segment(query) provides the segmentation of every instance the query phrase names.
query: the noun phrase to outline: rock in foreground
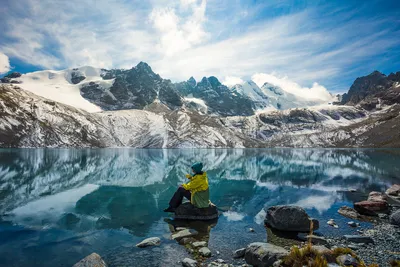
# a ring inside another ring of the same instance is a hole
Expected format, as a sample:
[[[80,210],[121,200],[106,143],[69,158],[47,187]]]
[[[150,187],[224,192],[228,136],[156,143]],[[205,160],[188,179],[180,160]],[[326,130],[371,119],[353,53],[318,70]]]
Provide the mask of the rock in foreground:
[[[197,261],[194,260],[189,258],[185,258],[182,262],[182,265],[185,267],[196,267],[197,265]]]
[[[245,252],[245,259],[246,263],[256,267],[267,267],[271,266],[278,260],[282,258],[288,254],[288,251],[281,247],[273,245],[268,243],[257,242],[255,243],[251,243],[247,248]]]
[[[392,196],[396,197],[400,197],[400,184],[396,184],[390,187],[390,188],[386,190],[386,194]]]
[[[175,219],[190,220],[210,220],[217,219],[218,217],[218,211],[216,206],[212,204],[207,208],[197,208],[190,203],[188,202],[179,206],[175,211]]]
[[[306,232],[310,232],[310,227],[312,224],[313,230],[319,229],[319,221],[315,219],[311,219],[303,208],[296,206],[274,206],[267,209],[265,223],[269,226],[278,230],[285,231]]]
[[[72,266],[75,267],[107,267],[107,265],[100,256],[96,253],[93,253],[91,254],[80,261],[74,265]]]

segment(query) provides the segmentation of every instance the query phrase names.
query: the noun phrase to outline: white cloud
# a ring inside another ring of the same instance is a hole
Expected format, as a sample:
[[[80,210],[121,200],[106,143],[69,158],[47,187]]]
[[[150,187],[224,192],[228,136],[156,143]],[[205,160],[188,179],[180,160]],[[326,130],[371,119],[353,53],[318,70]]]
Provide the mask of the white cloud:
[[[239,84],[243,84],[244,83],[244,79],[243,81],[240,77],[229,76],[226,76],[223,82],[222,83],[227,86],[229,87],[232,86]]]
[[[266,83],[269,83],[280,87],[287,92],[288,92],[306,99],[312,99],[328,101],[332,101],[332,96],[325,87],[322,86],[317,83],[313,83],[311,88],[306,87],[302,87],[298,84],[290,80],[287,76],[283,77],[279,77],[275,74],[256,73],[252,76],[252,80],[260,87]]]
[[[309,8],[299,13],[267,17],[260,14],[277,7],[275,3],[261,3],[254,6],[245,4],[241,1],[213,0],[185,0],[175,1],[159,0],[143,1],[133,5],[131,1],[115,0],[60,1],[42,0],[40,6],[33,0],[9,1],[2,8],[9,11],[0,17],[0,23],[5,27],[0,39],[0,50],[8,56],[36,66],[54,69],[87,65],[109,68],[132,67],[140,61],[146,61],[163,77],[178,81],[185,80],[192,75],[201,80],[202,76],[231,77],[240,77],[246,81],[255,73],[277,73],[299,83],[295,86],[283,78],[286,86],[296,93],[305,86],[311,87],[307,92],[317,93],[318,96],[326,96],[322,87],[312,83],[317,82],[333,88],[343,90],[343,81],[350,82],[361,72],[367,73],[379,67],[377,57],[383,54],[386,61],[396,61],[396,53],[385,53],[398,46],[400,35],[390,18],[367,17],[354,19],[341,11],[331,12],[327,15],[321,16],[323,10]],[[239,14],[233,18],[225,14]]]
[[[5,73],[7,73],[10,69],[10,65],[8,56],[1,52],[0,53],[0,74]]]
[[[199,44],[206,41],[208,35],[203,28],[203,23],[205,19],[206,0],[202,0],[200,5],[191,5],[192,13],[186,18],[182,18],[177,15],[175,9],[170,7],[158,8],[153,9],[149,16],[151,22],[160,35],[160,42],[158,45],[158,51],[166,56],[172,56],[177,53],[190,48],[195,45]],[[188,1],[184,2],[188,4]]]
[[[293,205],[302,207],[308,209],[315,209],[321,214],[329,209],[334,204],[337,199],[338,198],[336,194],[331,194],[333,195],[319,196],[310,196],[306,198],[302,199],[295,203]]]

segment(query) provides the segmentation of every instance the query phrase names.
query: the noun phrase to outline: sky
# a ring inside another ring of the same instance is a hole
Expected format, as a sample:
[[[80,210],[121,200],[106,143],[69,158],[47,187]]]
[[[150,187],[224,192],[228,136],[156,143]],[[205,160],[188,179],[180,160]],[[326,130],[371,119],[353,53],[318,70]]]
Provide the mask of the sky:
[[[130,68],[142,61],[147,62],[156,73],[175,82],[185,80],[192,76],[198,80],[205,76],[215,76],[226,84],[231,85],[251,79],[261,85],[265,82],[272,82],[300,90],[305,89],[310,94],[317,94],[325,89],[333,93],[346,92],[356,78],[378,70],[386,74],[400,70],[400,1],[376,1],[372,0],[360,1],[295,1],[279,0],[275,1],[235,0],[151,0],[147,1],[125,0],[72,0],[66,1],[40,0],[3,0],[0,9],[0,75],[10,71],[29,72],[46,69],[58,70],[89,65],[104,68]]]

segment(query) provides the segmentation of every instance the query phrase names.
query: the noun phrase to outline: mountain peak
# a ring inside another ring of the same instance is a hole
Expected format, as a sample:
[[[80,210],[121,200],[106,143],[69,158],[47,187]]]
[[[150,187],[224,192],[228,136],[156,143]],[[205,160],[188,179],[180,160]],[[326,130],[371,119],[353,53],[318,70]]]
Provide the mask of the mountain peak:
[[[152,70],[150,66],[145,62],[141,61],[142,62],[138,62],[140,63],[135,67],[136,69],[145,70],[152,72]]]
[[[195,87],[197,82],[196,81],[192,75],[188,80],[187,82],[190,86]]]

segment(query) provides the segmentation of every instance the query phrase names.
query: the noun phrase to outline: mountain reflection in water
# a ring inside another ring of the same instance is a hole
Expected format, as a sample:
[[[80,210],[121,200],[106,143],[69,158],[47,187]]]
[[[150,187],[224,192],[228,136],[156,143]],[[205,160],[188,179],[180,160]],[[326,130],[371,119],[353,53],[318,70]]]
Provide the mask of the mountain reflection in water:
[[[138,241],[149,236],[168,237],[172,223],[167,221],[168,215],[162,211],[178,185],[185,182],[185,174],[190,171],[190,165],[196,161],[202,161],[209,176],[211,199],[224,212],[217,223],[206,229],[210,248],[229,252],[250,242],[266,240],[266,234],[263,225],[264,207],[279,204],[294,204],[304,207],[312,216],[324,220],[329,216],[341,221],[336,212],[339,207],[360,199],[371,190],[383,191],[392,184],[399,181],[400,165],[400,150],[346,149],[176,149],[169,150],[154,149],[4,149],[0,151],[0,214],[4,214],[0,221],[0,232],[3,237],[0,242],[0,261],[7,263],[17,262],[16,266],[49,266],[64,263],[72,264],[94,250],[104,255],[111,265],[129,265],[150,255],[131,247]],[[176,256],[165,256],[167,248],[162,252],[165,258],[162,262],[149,261],[154,265],[169,264],[167,259],[176,260]],[[331,230],[322,222],[320,232],[328,235]],[[172,251],[179,250],[172,241],[165,241]],[[264,234],[252,235],[246,231],[250,227]],[[348,189],[358,189],[358,194],[348,193]],[[131,259],[131,253],[137,253],[136,261]],[[177,254],[186,255],[183,250]],[[32,256],[37,263],[32,264]]]

